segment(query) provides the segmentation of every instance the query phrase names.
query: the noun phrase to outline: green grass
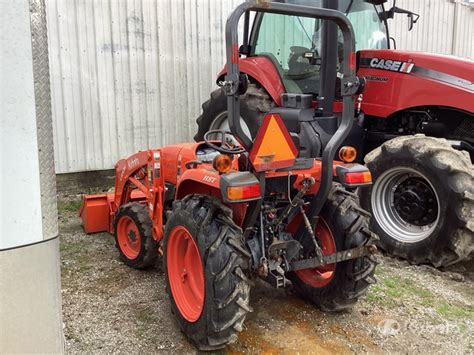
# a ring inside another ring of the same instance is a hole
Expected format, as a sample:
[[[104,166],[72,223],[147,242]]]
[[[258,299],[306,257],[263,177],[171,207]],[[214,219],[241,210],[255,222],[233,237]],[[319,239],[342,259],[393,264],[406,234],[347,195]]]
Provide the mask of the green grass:
[[[409,300],[415,303],[415,305],[434,309],[438,315],[445,319],[454,321],[467,319],[474,320],[474,305],[463,306],[451,303],[441,299],[429,290],[416,284],[413,280],[404,278],[397,275],[391,275],[390,272],[382,267],[378,267],[376,271],[376,276],[379,282],[370,288],[366,298],[369,302],[378,304],[387,307],[393,307],[401,303],[405,300]]]
[[[79,210],[82,204],[82,200],[80,199],[76,199],[78,200],[58,200],[58,210],[59,214],[70,213],[77,213]]]
[[[461,307],[457,305],[450,304],[444,301],[436,305],[435,308],[438,314],[449,320],[466,319],[474,320],[474,305],[464,306],[466,307]]]

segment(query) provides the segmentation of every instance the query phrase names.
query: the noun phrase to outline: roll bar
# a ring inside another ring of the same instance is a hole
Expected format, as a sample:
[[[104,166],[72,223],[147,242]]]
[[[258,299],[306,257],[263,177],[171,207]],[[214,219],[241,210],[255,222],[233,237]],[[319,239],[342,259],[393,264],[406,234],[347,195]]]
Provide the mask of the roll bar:
[[[225,32],[226,40],[227,72],[223,85],[227,96],[228,112],[228,118],[231,131],[237,140],[250,152],[253,143],[250,137],[245,134],[240,123],[240,97],[239,87],[243,79],[240,74],[239,62],[238,24],[242,15],[250,11],[307,17],[333,21],[340,29],[343,35],[343,51],[342,72],[343,76],[341,88],[341,92],[343,99],[343,109],[341,122],[338,128],[324,149],[322,156],[322,170],[321,183],[316,197],[311,204],[308,215],[314,224],[330,191],[333,175],[332,168],[333,160],[336,150],[347,136],[352,126],[354,114],[354,96],[358,91],[360,85],[359,80],[355,74],[355,37],[352,25],[344,14],[336,10],[259,0],[247,0],[236,8],[227,19]],[[320,96],[326,94],[321,91]]]

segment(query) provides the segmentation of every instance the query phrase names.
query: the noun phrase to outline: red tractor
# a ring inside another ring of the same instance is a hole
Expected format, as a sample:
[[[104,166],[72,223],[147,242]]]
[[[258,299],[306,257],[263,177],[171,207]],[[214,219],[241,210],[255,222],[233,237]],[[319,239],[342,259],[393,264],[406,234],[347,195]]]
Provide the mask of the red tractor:
[[[139,152],[116,163],[115,192],[85,197],[81,213],[86,233],[105,231],[114,234],[121,259],[131,267],[142,269],[153,265],[161,254],[172,309],[183,332],[201,350],[218,349],[235,340],[251,307],[249,297],[254,278],[260,277],[277,288],[291,286],[301,296],[324,310],[336,311],[351,307],[375,280],[373,276],[376,264],[374,240],[376,236],[368,230],[367,213],[359,207],[354,188],[371,185],[371,173],[363,165],[352,163],[357,153],[352,146],[339,149],[340,162],[333,158],[351,129],[354,119],[355,97],[363,90],[363,81],[356,76],[353,58],[355,42],[352,27],[346,16],[334,10],[275,3],[249,1],[238,6],[230,16],[226,26],[227,65],[229,70],[223,84],[231,133],[226,130],[213,130],[206,133],[201,142],[180,144]],[[344,37],[341,57],[342,87],[342,113],[340,122],[316,109],[302,96],[289,94],[284,97],[286,105],[266,114],[254,140],[245,134],[240,124],[240,98],[248,89],[248,77],[240,72],[237,42],[238,23],[241,16],[252,12],[331,20],[338,25]],[[311,113],[322,126],[335,128],[329,134],[324,130],[303,133],[312,146],[303,147],[321,151],[320,157],[305,157],[300,143],[305,124],[298,119],[302,113]],[[318,134],[328,136],[322,146]]]
[[[288,0],[279,2],[336,9],[346,14],[354,27],[357,53],[353,59],[358,76],[366,79],[364,94],[358,97],[356,122],[344,143],[357,147],[359,163],[364,159],[374,178],[373,186],[360,192],[362,206],[372,214],[371,229],[380,236],[379,246],[393,255],[405,258],[414,263],[431,263],[436,266],[444,266],[472,257],[474,253],[474,174],[472,162],[474,155],[474,62],[449,56],[390,50],[387,20],[399,13],[409,16],[409,30],[418,19],[418,15],[394,6],[388,11],[385,7],[386,0]],[[326,117],[341,115],[341,65],[342,35],[329,21],[268,13],[258,13],[250,27],[250,16],[245,20],[243,43],[240,48],[238,61],[242,72],[248,75],[250,82],[248,90],[241,98],[241,123],[246,134],[255,137],[266,113],[286,105],[281,96],[291,93],[313,102],[308,106],[316,106]],[[204,103],[202,114],[197,120],[199,130],[195,138],[198,142],[208,130],[228,128],[225,88],[212,92],[210,100]],[[328,137],[324,133],[320,135],[321,146],[308,145],[305,135],[318,126],[310,115],[301,115],[299,119],[308,128],[300,134],[301,156],[318,157]],[[217,84],[222,85],[227,67],[218,75]],[[326,128],[330,133],[335,122],[328,122]]]

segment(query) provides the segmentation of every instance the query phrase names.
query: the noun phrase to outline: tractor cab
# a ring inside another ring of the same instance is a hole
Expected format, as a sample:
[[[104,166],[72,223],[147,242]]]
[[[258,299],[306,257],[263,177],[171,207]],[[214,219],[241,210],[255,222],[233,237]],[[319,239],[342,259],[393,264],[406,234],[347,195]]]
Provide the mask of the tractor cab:
[[[341,73],[342,49],[343,40],[341,31],[337,30],[336,39],[328,41],[325,37],[328,29],[325,20],[319,19],[270,13],[257,13],[250,34],[248,45],[241,46],[241,53],[250,57],[264,57],[269,59],[277,70],[288,93],[311,94],[315,97],[319,94],[323,59],[335,62],[337,71]],[[325,6],[322,0],[289,0],[285,3],[308,6],[320,7],[327,7],[331,6],[345,14],[353,25],[355,36],[356,51],[367,49],[389,49],[388,27],[383,15],[385,12],[384,5],[362,0],[347,0],[333,1]]]

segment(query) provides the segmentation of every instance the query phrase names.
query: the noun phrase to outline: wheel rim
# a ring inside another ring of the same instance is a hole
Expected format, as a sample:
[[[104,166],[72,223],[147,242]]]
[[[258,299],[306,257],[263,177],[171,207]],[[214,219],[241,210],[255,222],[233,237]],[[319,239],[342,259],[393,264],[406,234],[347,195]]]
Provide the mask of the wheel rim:
[[[225,111],[216,116],[212,122],[209,130],[213,130],[230,131],[230,127],[229,124],[227,111]],[[243,131],[247,136],[251,138],[252,137],[249,129],[248,126],[242,117],[240,117],[240,123]],[[232,143],[236,145],[237,141],[233,136],[232,138],[233,142]],[[216,139],[218,137],[211,137],[213,136],[209,137],[212,139]]]
[[[205,293],[204,272],[198,248],[189,231],[184,226],[177,226],[172,229],[167,244],[167,263],[168,277],[173,298],[182,316],[189,322],[194,322],[198,320],[202,312]]]
[[[141,236],[138,228],[134,221],[131,217],[127,216],[122,216],[119,221],[117,227],[117,237],[120,249],[127,258],[132,260],[138,257],[141,249]]]
[[[422,174],[414,169],[403,167],[397,167],[387,171],[377,178],[372,189],[371,202],[372,211],[375,219],[384,232],[394,239],[404,243],[414,243],[419,242],[429,237],[435,229],[440,218],[439,204],[439,197],[434,188],[427,178]]]
[[[325,286],[333,279],[335,272],[336,264],[329,264],[321,267],[299,270],[295,271],[296,275],[305,283],[314,288],[320,288]],[[326,222],[321,217],[316,228],[316,235],[318,240],[319,240],[323,255],[329,255],[335,253],[337,250],[333,236]]]

